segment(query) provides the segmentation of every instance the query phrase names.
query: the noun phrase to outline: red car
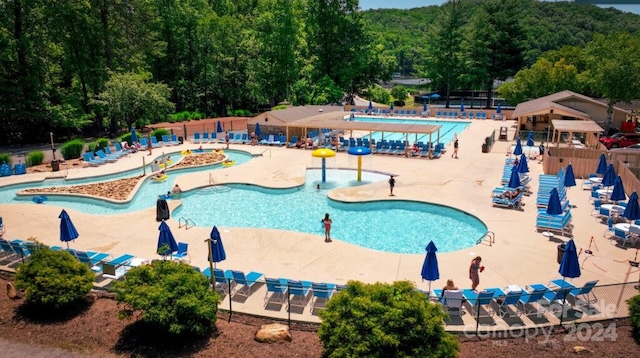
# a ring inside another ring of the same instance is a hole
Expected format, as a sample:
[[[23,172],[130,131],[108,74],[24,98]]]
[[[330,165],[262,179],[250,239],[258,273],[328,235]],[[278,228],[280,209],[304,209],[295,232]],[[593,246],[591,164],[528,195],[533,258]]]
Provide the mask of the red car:
[[[635,144],[640,143],[640,134],[632,133],[617,133],[609,137],[601,137],[600,142],[604,144],[607,149],[627,147]]]

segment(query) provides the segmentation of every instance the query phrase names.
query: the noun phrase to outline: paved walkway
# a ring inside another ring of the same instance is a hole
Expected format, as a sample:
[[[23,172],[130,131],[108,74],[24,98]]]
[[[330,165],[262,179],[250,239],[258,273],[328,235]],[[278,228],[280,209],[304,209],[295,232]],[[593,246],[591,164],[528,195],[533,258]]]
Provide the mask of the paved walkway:
[[[467,270],[472,257],[481,255],[486,269],[482,274],[480,288],[543,283],[559,277],[556,259],[558,242],[547,239],[535,230],[535,194],[524,199],[526,205],[522,211],[491,207],[491,190],[500,185],[507,149],[512,143],[496,141],[491,153],[480,153],[485,137],[509,122],[485,120],[475,121],[463,132],[458,134],[460,142],[459,159],[450,158],[452,147],[441,159],[433,160],[377,155],[371,160],[375,170],[396,175],[395,200],[407,199],[425,201],[459,208],[481,219],[496,236],[496,243],[490,246],[487,241],[467,249],[438,255],[441,279],[433,283],[433,287],[441,288],[449,277],[460,287],[470,286]],[[281,230],[228,227],[216,222],[223,235],[227,259],[218,266],[246,271],[259,271],[268,276],[340,283],[353,279],[366,282],[408,280],[415,282],[419,289],[427,289],[429,283],[421,281],[420,275],[424,254],[398,254],[374,251],[343,242],[337,236],[331,244],[324,243],[322,236]],[[300,185],[305,181],[305,169],[314,165],[310,153],[306,150],[231,144],[232,149],[244,150],[258,156],[245,164],[221,170],[211,170],[182,175],[176,179],[183,191],[208,186],[210,174],[216,184],[244,182],[270,187],[290,187]],[[128,253],[145,258],[154,259],[159,225],[155,220],[155,203],[150,203],[149,209],[125,214],[101,216],[68,210],[81,236],[71,246],[82,250],[105,251],[117,255]],[[579,250],[588,249],[593,236],[592,254],[584,262],[581,277],[574,280],[576,286],[593,279],[599,279],[601,284],[638,280],[638,271],[629,267],[627,261],[634,258],[636,251],[621,249],[602,237],[606,227],[590,215],[592,205],[588,203],[589,192],[578,188],[569,189],[569,200],[578,207],[572,209],[575,241]],[[0,212],[8,229],[5,237],[9,239],[34,237],[48,245],[61,245],[58,239],[60,207],[52,205],[36,205],[30,203],[0,205]],[[139,166],[150,158],[142,151],[112,164],[91,168],[0,178],[0,185],[64,174],[71,178],[110,173]],[[207,248],[203,240],[209,236],[210,227],[181,229],[173,217],[168,222],[177,240],[188,243],[192,265],[207,267]],[[388,183],[380,182],[357,187],[334,189],[327,194],[333,199],[347,201],[388,199]],[[265,315],[263,298],[266,289],[261,287],[242,304]],[[541,165],[532,161],[530,165],[533,191],[537,191]],[[336,160],[339,167],[349,167],[347,154],[339,153]],[[165,153],[198,147],[194,143],[165,149]],[[224,203],[214,203],[211,210],[224,210]],[[267,313],[279,316],[287,315],[281,310]],[[180,201],[169,201],[172,208],[180,205]],[[426,231],[423,240],[426,244],[431,238]],[[584,253],[580,257],[581,262],[588,257]],[[516,128],[510,128],[510,137]],[[229,304],[225,299],[221,307]],[[391,222],[380,225],[395,225]]]

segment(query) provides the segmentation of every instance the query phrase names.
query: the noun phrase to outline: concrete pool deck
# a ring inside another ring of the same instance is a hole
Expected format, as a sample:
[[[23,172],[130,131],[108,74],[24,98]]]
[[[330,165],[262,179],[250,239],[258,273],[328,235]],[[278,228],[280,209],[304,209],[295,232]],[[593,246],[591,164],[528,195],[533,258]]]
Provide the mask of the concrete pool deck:
[[[458,134],[460,145],[458,159],[451,158],[452,145],[447,146],[448,151],[438,160],[407,158],[400,156],[374,155],[369,169],[396,175],[395,200],[418,200],[455,207],[476,216],[495,234],[495,242],[491,247],[487,241],[475,246],[454,252],[438,254],[440,280],[433,282],[432,288],[441,288],[450,277],[461,288],[469,288],[468,267],[472,257],[482,256],[485,270],[481,275],[479,289],[548,282],[559,277],[556,259],[558,242],[546,238],[535,229],[538,176],[542,173],[541,164],[529,161],[532,195],[522,199],[526,205],[522,211],[492,207],[490,195],[494,188],[500,186],[507,150],[513,142],[496,142],[490,153],[481,153],[481,146],[487,136],[504,125],[512,125],[512,121],[475,120],[466,130]],[[204,268],[208,266],[206,240],[214,224],[219,227],[228,259],[218,264],[219,268],[261,272],[268,276],[343,284],[352,279],[370,283],[403,280],[413,281],[419,289],[428,290],[428,282],[422,282],[420,274],[425,254],[400,254],[380,252],[341,242],[338,236],[330,243],[324,243],[323,236],[280,230],[227,227],[222,223],[195,223],[206,227],[179,228],[178,218],[172,217],[168,222],[177,241],[188,243],[192,264]],[[317,167],[310,150],[231,144],[230,148],[246,151],[257,156],[248,163],[228,168],[184,174],[176,179],[183,191],[210,185],[210,179],[216,185],[228,183],[248,183],[272,187],[290,187],[304,183],[306,167]],[[155,252],[158,234],[154,201],[148,209],[132,213],[104,216],[91,215],[67,209],[81,237],[69,244],[76,249],[108,252],[115,256],[126,253],[149,259],[160,258]],[[578,286],[596,278],[600,285],[638,280],[638,268],[630,268],[628,261],[634,259],[637,250],[620,248],[602,237],[606,226],[590,215],[593,206],[588,202],[589,192],[580,189],[581,179],[577,187],[568,190],[574,226],[573,235],[578,251],[587,249],[593,236],[595,244],[590,247],[593,252],[583,264],[582,276],[571,281]],[[63,246],[59,239],[59,215],[61,207],[47,204],[37,205],[30,203],[0,205],[0,213],[7,229],[4,238],[9,240],[33,237],[44,244]],[[105,174],[141,166],[142,158],[154,158],[158,154],[197,148],[196,143],[154,150],[154,156],[150,157],[143,151],[99,167],[68,170],[68,178]],[[328,194],[332,199],[349,201],[390,199],[387,181],[362,186],[330,190]],[[0,178],[0,185],[37,180],[65,173],[61,171],[56,173],[41,173]],[[347,154],[341,151],[336,158],[337,167],[352,167]],[[211,210],[225,210],[224,202],[211,202]],[[425,247],[430,240],[439,241],[425,232],[421,239]],[[393,222],[372,223],[371,231],[378,225],[394,225]],[[263,293],[252,293],[262,303]],[[181,202],[169,201],[174,209]],[[580,263],[588,256],[583,252],[580,256]],[[516,129],[509,127],[510,138]]]

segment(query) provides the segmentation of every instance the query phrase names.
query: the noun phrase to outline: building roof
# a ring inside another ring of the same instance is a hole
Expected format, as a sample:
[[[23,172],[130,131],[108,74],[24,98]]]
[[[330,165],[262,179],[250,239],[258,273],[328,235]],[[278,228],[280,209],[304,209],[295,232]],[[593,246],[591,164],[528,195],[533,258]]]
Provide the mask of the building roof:
[[[554,130],[563,132],[578,133],[599,133],[603,131],[602,127],[592,120],[551,120]]]
[[[320,115],[288,123],[284,126],[294,128],[328,128],[333,129],[362,131],[385,132],[431,134],[440,131],[441,125],[414,124],[384,123],[348,121],[342,116],[338,116],[334,113],[330,114]]]
[[[566,90],[518,104],[512,116],[515,118],[534,115],[550,113],[549,109],[554,109],[554,113],[558,113],[564,115],[584,119],[590,119],[590,116],[583,112],[571,108],[565,105],[558,104],[558,102],[573,98],[584,102],[588,102],[606,108],[607,104],[587,96]],[[621,108],[614,106],[614,111],[619,111],[627,113],[627,111]],[[560,111],[561,109],[563,112],[555,112],[556,108]],[[554,107],[555,106],[561,106],[563,107]]]
[[[343,107],[339,106],[321,105],[308,105],[302,106],[289,107],[285,109],[270,111],[254,117],[254,120],[262,125],[282,125],[305,118],[311,117],[319,114],[343,111]]]

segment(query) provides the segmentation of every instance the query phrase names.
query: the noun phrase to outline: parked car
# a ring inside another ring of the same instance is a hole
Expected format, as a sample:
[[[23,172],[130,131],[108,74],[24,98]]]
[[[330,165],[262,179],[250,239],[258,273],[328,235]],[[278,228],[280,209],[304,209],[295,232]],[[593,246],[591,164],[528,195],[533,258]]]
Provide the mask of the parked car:
[[[640,134],[632,133],[618,133],[611,136],[605,137],[600,137],[600,142],[604,144],[607,149],[627,147],[636,144],[640,143]]]

